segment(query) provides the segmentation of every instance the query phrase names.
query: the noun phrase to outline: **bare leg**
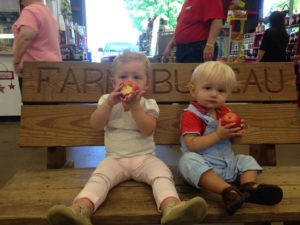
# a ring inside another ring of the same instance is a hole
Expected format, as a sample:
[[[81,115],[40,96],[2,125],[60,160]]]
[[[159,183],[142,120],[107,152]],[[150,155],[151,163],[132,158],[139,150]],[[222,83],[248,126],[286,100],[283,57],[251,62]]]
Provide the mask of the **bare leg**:
[[[240,175],[240,183],[242,184],[250,182],[255,182],[256,184],[257,178],[257,171],[255,170],[250,170],[248,171],[247,171]]]
[[[202,187],[215,193],[222,194],[225,189],[231,186],[230,184],[225,181],[216,174],[211,170],[209,170],[202,174],[199,181],[199,186],[203,186]]]
[[[201,186],[215,193],[223,195],[222,196],[222,197],[226,210],[229,215],[233,215],[238,209],[242,207],[244,200],[245,202],[245,197],[242,193],[241,194],[237,188],[232,186],[224,180],[211,170],[207,171],[201,175],[199,182],[199,186]]]
[[[181,200],[175,197],[169,197],[165,199],[162,202],[160,207],[162,211],[163,215],[167,213],[169,208],[173,207],[181,203]]]
[[[86,211],[87,215],[88,214],[87,216],[91,217],[92,213],[93,215],[94,209],[94,204],[87,198],[79,198],[81,199],[77,199],[71,206],[69,206],[74,212],[79,213],[82,209],[82,207],[84,207]]]

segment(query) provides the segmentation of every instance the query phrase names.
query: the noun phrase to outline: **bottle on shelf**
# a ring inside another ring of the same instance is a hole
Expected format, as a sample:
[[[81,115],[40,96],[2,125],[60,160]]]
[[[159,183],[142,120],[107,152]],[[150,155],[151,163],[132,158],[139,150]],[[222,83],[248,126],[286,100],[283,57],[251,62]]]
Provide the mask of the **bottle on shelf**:
[[[285,26],[289,26],[290,24],[290,18],[288,14],[286,14],[285,19]]]

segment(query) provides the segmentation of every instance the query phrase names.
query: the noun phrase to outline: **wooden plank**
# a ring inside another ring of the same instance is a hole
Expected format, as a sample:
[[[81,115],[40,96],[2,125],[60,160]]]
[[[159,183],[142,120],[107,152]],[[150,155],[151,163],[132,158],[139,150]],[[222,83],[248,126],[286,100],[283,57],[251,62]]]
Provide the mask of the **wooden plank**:
[[[110,63],[65,62],[27,62],[24,66],[23,97],[23,102],[98,102],[99,96],[110,91],[111,79]],[[229,97],[229,101],[278,101],[295,100],[297,99],[294,67],[294,63],[256,63],[250,64],[240,63],[228,64],[233,68],[237,75],[238,81],[238,85],[233,94]],[[179,102],[186,102],[190,100],[190,96],[188,92],[187,87],[192,71],[199,64],[192,63],[188,64],[152,64],[152,81],[147,96],[155,99],[159,102],[168,102],[172,101]]]
[[[33,189],[31,190],[40,189],[81,189],[87,181],[92,172],[93,172],[94,168],[88,168],[84,169],[66,169],[44,170],[40,170],[30,171],[32,170],[18,171],[16,174],[1,190],[18,190]],[[258,177],[260,182],[270,183],[274,183],[283,185],[300,186],[300,173],[294,172],[300,170],[300,167],[294,166],[278,166],[276,167],[263,167],[263,172]],[[181,192],[187,192],[195,190],[190,186],[186,186],[186,183],[183,181],[181,176],[175,166],[172,166],[171,169],[173,173],[174,179],[177,186]],[[134,186],[141,187],[146,185],[140,183],[127,181],[119,185],[125,187]]]
[[[47,210],[54,204],[70,204],[74,198],[82,188],[92,172],[92,169],[60,169],[62,170],[39,171],[29,171],[17,173],[10,183],[0,190],[0,196],[1,200],[0,205],[0,224],[45,224]],[[178,193],[183,200],[189,199],[197,195],[204,197],[208,202],[209,208],[208,214],[204,222],[209,223],[223,222],[226,223],[280,221],[295,221],[300,220],[300,205],[298,204],[300,200],[300,167],[266,167],[261,176],[259,176],[259,181],[265,183],[272,183],[280,185],[284,191],[284,199],[280,204],[273,206],[265,206],[247,203],[232,217],[226,215],[220,195],[218,195],[195,189],[188,185],[174,172]],[[121,224],[125,221],[131,224],[159,224],[160,216],[156,209],[150,186],[140,183],[131,181],[120,184],[110,192],[106,201],[97,211],[93,218],[94,224],[101,224],[105,225]]]
[[[78,146],[103,145],[103,132],[94,131],[89,124],[89,117],[95,109],[95,106],[87,105],[62,105],[40,106],[30,106],[26,105],[22,107],[22,116],[20,138],[20,145],[24,147]],[[243,118],[245,119],[247,125],[246,134],[243,140],[243,144],[269,144],[300,143],[300,120],[298,116],[298,107],[294,104],[277,104],[234,104],[229,106]],[[179,144],[178,130],[180,115],[185,105],[160,105],[160,115],[157,129],[155,135],[155,140],[156,144]]]

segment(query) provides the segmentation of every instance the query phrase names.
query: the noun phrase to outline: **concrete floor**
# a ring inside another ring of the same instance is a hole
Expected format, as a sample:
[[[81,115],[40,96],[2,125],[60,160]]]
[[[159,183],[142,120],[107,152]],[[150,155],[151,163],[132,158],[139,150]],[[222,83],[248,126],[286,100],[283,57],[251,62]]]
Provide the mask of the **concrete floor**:
[[[19,127],[19,121],[16,119],[10,120],[4,119],[6,120],[0,119],[0,189],[18,170],[31,169],[46,169],[46,148],[22,148],[18,147]],[[105,156],[105,149],[102,147],[77,147],[68,149],[67,156],[68,160],[73,160],[76,168],[95,167]],[[277,152],[278,165],[300,165],[300,145],[293,144],[289,145],[278,145]],[[167,147],[169,146],[158,146],[157,151],[158,156],[169,165],[174,165],[176,164],[180,154],[180,150],[175,146]],[[234,151],[238,153],[247,153],[248,145],[234,145]],[[277,225],[281,223],[273,223]]]

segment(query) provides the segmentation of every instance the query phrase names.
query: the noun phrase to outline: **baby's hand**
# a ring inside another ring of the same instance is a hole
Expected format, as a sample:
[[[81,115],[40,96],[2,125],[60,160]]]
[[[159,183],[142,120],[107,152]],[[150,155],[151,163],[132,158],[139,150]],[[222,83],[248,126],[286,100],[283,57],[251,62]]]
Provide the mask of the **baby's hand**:
[[[145,91],[137,91],[128,95],[122,100],[125,112],[126,111],[132,110],[130,109],[135,106],[140,104],[140,100],[143,95],[144,95]]]
[[[115,88],[109,95],[106,101],[107,104],[111,106],[111,107],[120,102],[121,102],[120,96],[121,94],[119,90],[119,88]]]
[[[235,136],[231,138],[231,142],[234,144],[240,144],[242,142],[242,138],[245,134],[245,131],[246,125],[244,121],[245,120],[241,120],[241,130],[236,133],[236,136]]]
[[[240,127],[235,127],[235,123],[230,123],[223,126],[221,123],[221,121],[219,121],[218,126],[216,132],[220,139],[230,139],[234,137],[241,136],[244,134],[244,125],[243,119]]]

